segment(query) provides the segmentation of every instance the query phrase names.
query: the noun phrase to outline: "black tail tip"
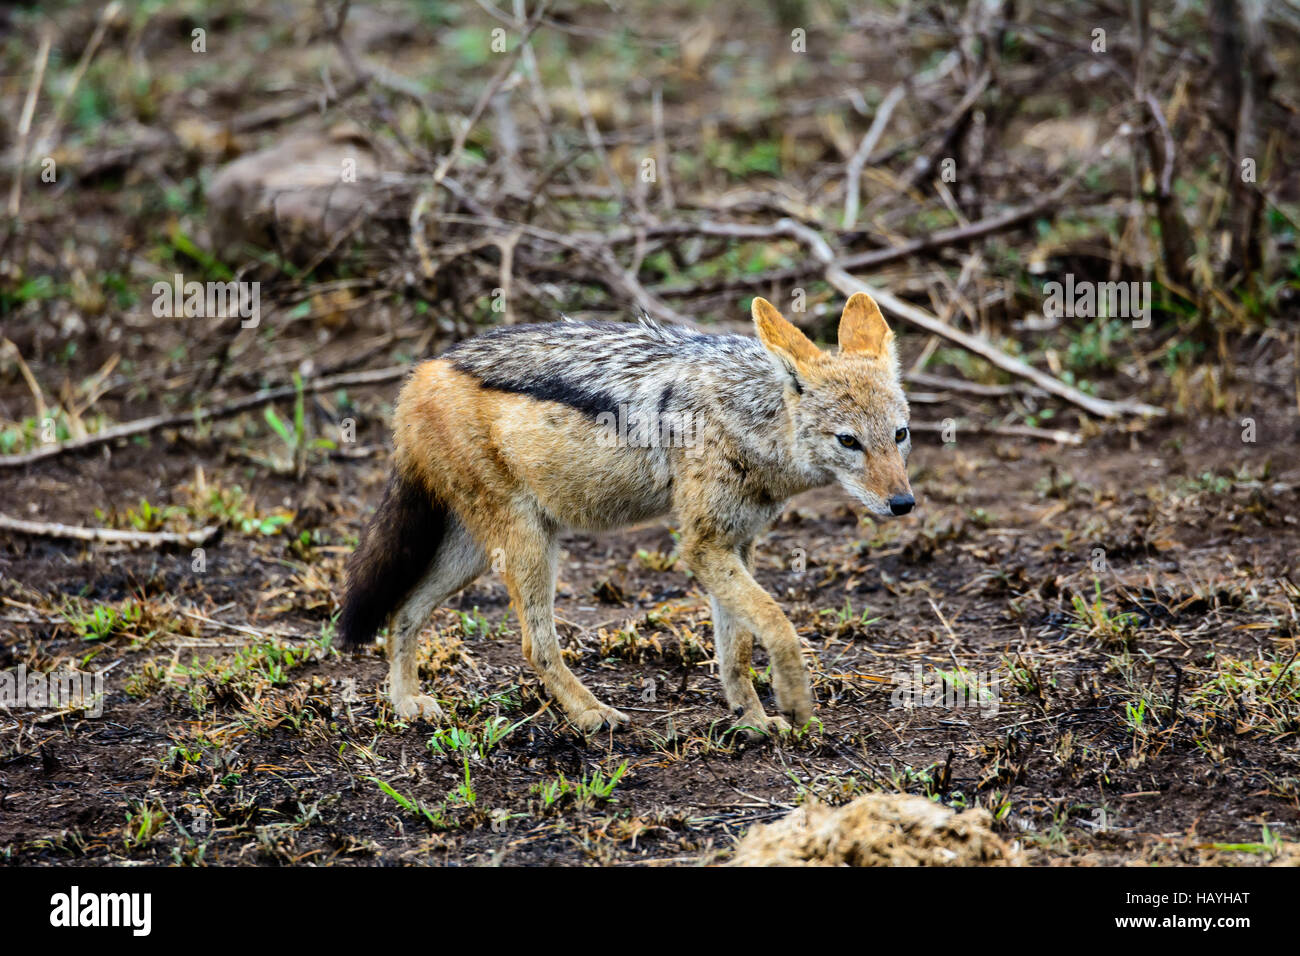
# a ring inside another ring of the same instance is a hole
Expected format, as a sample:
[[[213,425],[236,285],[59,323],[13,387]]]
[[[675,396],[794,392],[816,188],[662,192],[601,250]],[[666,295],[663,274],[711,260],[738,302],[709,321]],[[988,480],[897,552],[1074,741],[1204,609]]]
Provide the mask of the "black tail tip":
[[[344,650],[355,650],[373,641],[378,631],[378,625],[367,631],[366,625],[360,620],[360,608],[357,601],[349,595],[345,602],[337,623],[335,644]]]
[[[371,642],[392,613],[400,606],[433,562],[447,526],[448,510],[431,496],[419,481],[395,471],[390,478],[381,502],[348,564],[346,589],[337,629],[339,647],[354,649]]]

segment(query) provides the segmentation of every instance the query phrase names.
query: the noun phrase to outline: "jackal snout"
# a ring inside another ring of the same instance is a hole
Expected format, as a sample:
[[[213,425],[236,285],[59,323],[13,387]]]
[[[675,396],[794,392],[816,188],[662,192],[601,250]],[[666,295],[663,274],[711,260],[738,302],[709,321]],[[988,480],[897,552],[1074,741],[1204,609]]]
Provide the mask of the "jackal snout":
[[[910,513],[915,505],[915,499],[906,471],[906,445],[910,445],[910,436],[905,443],[898,443],[893,447],[883,449],[874,454],[869,450],[861,491],[842,481],[846,488],[863,502],[876,515],[882,517],[898,517]]]
[[[887,500],[892,514],[896,516],[901,516],[907,514],[913,509],[915,502],[913,495],[910,493],[893,495]]]
[[[905,464],[900,453],[897,457],[899,466],[896,478],[880,496],[884,499],[892,516],[900,516],[905,515],[912,511],[915,505],[915,499],[905,471]]]

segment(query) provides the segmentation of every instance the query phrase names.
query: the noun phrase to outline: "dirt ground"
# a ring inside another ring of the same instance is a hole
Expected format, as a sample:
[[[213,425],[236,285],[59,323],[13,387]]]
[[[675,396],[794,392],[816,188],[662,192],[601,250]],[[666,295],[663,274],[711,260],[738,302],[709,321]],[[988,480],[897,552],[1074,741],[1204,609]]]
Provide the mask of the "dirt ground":
[[[911,384],[914,424],[960,423],[955,431],[916,430],[911,469],[918,509],[902,520],[876,524],[831,488],[797,497],[757,547],[757,576],[796,624],[813,677],[817,721],[792,737],[751,743],[732,730],[715,670],[708,602],[677,559],[671,522],[564,539],[556,613],[567,660],[598,696],[634,717],[628,732],[585,738],[568,726],[527,668],[501,577],[490,573],[437,612],[422,641],[420,677],[446,711],[442,722],[402,724],[385,699],[383,647],[341,655],[332,642],[345,561],[384,488],[395,382],[326,390],[213,422],[164,430],[0,471],[0,512],[19,519],[146,532],[221,529],[202,549],[91,544],[0,531],[0,671],[80,670],[104,675],[103,712],[0,707],[0,862],[15,864],[539,864],[690,865],[726,863],[744,833],[816,799],[838,807],[871,793],[916,794],[958,811],[981,808],[1010,857],[1030,865],[1295,864],[1300,831],[1300,425],[1296,397],[1295,189],[1274,188],[1280,276],[1248,308],[1216,287],[1215,313],[1170,300],[1144,333],[1102,320],[1033,328],[1043,275],[1144,276],[1159,252],[1128,195],[1132,165],[1122,149],[1082,179],[1075,208],[1041,213],[961,251],[938,249],[870,271],[872,280],[1097,395],[1142,399],[1169,411],[1164,417],[1088,417],[896,319],[904,367],[1004,390],[989,399],[933,384]],[[429,177],[497,66],[485,44],[495,21],[476,6],[355,5],[345,38],[376,70],[356,98],[329,99],[349,78],[313,3],[230,3],[143,5],[106,34],[61,122],[58,187],[29,184],[0,248],[0,454],[36,450],[47,407],[62,440],[153,414],[180,413],[317,375],[402,366],[502,318],[487,304],[501,273],[501,234],[478,246],[454,194],[427,217],[437,276],[421,283],[409,245],[355,236],[306,269],[265,253],[254,260],[266,296],[260,328],[150,313],[154,280],[229,278],[216,253],[206,190],[226,162],[281,141],[290,130],[359,126],[403,156],[411,176]],[[1015,34],[980,109],[987,154],[956,196],[906,178],[915,161],[950,148],[942,122],[980,72],[969,62],[900,106],[865,176],[860,222],[840,229],[843,169],[894,81],[930,68],[959,43],[943,11],[832,12],[808,34],[816,55],[794,58],[783,5],[713,14],[683,1],[628,24],[602,3],[548,23],[533,40],[554,114],[539,134],[525,82],[513,87],[520,165],[545,201],[497,182],[503,118],[477,124],[454,175],[480,204],[511,197],[539,230],[611,232],[646,214],[816,223],[843,253],[866,254],[1046,195],[1084,155],[1061,125],[1085,127],[1090,145],[1125,121],[1130,97],[1080,55],[1045,45],[1042,23]],[[803,327],[826,343],[843,299],[788,241],[664,233],[617,247],[618,265],[695,321],[744,329],[750,295],[808,295]],[[635,295],[567,247],[544,256],[521,240],[514,319],[635,317]],[[1172,117],[1184,161],[1178,185],[1192,217],[1218,207],[1214,133],[1191,106]],[[607,177],[634,178],[655,140],[654,91],[662,87],[677,204],[614,192]],[[3,113],[17,115],[30,82],[39,15],[29,9],[4,21]],[[1209,59],[1176,55],[1196,26],[1162,21],[1158,51],[1187,74],[1150,70],[1160,103],[1184,96]],[[64,85],[95,32],[94,10],[52,3],[58,41],[50,69]],[[1081,444],[977,433],[966,424],[1063,428]],[[231,127],[306,93],[328,107]],[[575,108],[569,62],[581,63],[592,102]],[[754,680],[771,707],[766,657],[756,648]],[[1290,48],[1280,50],[1279,87],[1295,85]],[[201,23],[211,52],[190,52]],[[604,162],[586,145],[604,136]]]
[[[207,550],[207,571],[196,574],[190,552],[156,554],[15,539],[0,553],[6,638],[0,665],[108,670],[104,716],[7,717],[1,768],[0,839],[10,862],[171,862],[693,863],[722,860],[750,824],[775,819],[809,794],[835,803],[874,789],[925,794],[954,807],[985,806],[1036,862],[1203,861],[1243,844],[1233,863],[1269,859],[1269,839],[1294,840],[1300,805],[1296,680],[1279,669],[1296,652],[1297,420],[1280,401],[1262,407],[1277,440],[1241,446],[1238,422],[1222,418],[1099,436],[1081,448],[974,438],[921,442],[914,457],[915,517],[881,526],[859,519],[840,494],[826,490],[797,498],[758,549],[758,578],[787,608],[806,645],[822,726],[797,740],[750,746],[732,738],[715,674],[707,601],[673,561],[672,527],[659,523],[615,535],[567,537],[557,609],[570,661],[601,697],[635,715],[632,731],[585,741],[561,721],[522,661],[502,581],[489,574],[438,615],[423,649],[421,673],[451,714],[445,727],[397,724],[380,693],[385,667],[378,652],[348,660],[323,641],[345,554],[384,478],[383,457],[327,463],[300,486],[224,461],[217,441],[163,441],[39,467],[5,481],[7,500],[39,502],[42,519],[84,520],[87,503],[167,494],[204,468],[207,483],[241,482],[262,507],[293,512],[292,530],[272,537],[229,534]],[[891,679],[917,668],[996,678],[996,698],[893,707]],[[140,606],[145,619],[93,642],[49,613],[66,602]],[[418,809],[404,809],[374,781],[383,781]],[[1106,572],[1094,573],[1094,547],[1105,549]],[[303,531],[322,543],[289,548]],[[376,419],[363,439],[384,440]],[[600,784],[623,771],[607,798]],[[460,748],[449,726],[473,738]],[[494,745],[492,727],[514,727]]]

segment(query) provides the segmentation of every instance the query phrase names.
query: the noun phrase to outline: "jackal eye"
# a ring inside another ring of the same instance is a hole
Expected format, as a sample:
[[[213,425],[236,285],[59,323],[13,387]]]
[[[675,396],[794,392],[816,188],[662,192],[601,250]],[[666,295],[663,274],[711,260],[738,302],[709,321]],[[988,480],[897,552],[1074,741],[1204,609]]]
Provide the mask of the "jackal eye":
[[[838,442],[845,448],[856,450],[861,450],[862,446],[856,437],[850,434],[838,434],[836,437]]]
[[[905,426],[897,428],[894,437],[897,444],[901,444],[905,442],[909,435],[909,429]]]

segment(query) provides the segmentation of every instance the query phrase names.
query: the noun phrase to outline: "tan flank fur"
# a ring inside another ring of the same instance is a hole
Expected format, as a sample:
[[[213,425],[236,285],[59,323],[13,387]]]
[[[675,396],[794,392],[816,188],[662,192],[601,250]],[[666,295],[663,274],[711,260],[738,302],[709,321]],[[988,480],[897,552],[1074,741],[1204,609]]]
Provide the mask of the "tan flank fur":
[[[910,447],[908,406],[900,385],[894,337],[874,301],[859,292],[847,302],[840,321],[838,352],[823,352],[762,297],[753,301],[757,339],[640,324],[562,322],[495,329],[418,366],[402,389],[396,410],[394,471],[387,491],[350,566],[340,632],[346,645],[363,644],[389,619],[390,697],[399,717],[438,717],[438,704],[420,692],[416,664],[418,636],[432,610],[497,563],[521,622],[523,654],[572,723],[583,732],[622,727],[630,718],[593,696],[560,656],[553,611],[559,535],[567,529],[608,530],[674,513],[681,531],[680,555],[711,599],[716,652],[725,697],[739,725],[765,734],[804,725],[813,715],[812,699],[798,635],[776,602],[752,577],[753,543],[796,493],[836,482],[878,518],[906,514],[914,504],[905,466]],[[766,715],[750,677],[753,636],[758,636],[771,662],[778,717]]]

